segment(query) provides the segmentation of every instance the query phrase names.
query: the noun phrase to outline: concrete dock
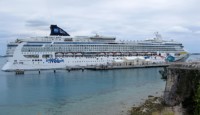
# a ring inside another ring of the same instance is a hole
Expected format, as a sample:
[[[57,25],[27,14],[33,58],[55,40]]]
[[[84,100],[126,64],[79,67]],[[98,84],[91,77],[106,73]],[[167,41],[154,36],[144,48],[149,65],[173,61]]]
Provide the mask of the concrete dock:
[[[131,65],[114,65],[110,64],[104,65],[96,65],[80,66],[66,66],[65,68],[61,68],[45,69],[40,69],[24,70],[26,69],[22,70],[18,69],[16,70],[12,70],[17,74],[23,74],[27,71],[38,71],[39,75],[42,71],[47,70],[52,70],[55,74],[57,70],[67,70],[68,72],[80,70],[82,71],[87,70],[104,70],[119,69],[123,69],[144,68],[159,67],[167,67],[172,63],[158,63],[156,64],[147,64]]]
[[[103,70],[118,69],[122,69],[137,68],[144,68],[159,67],[167,67],[171,64],[167,63],[161,63],[157,64],[153,64],[141,65],[117,65],[119,66],[113,65],[105,65],[91,66],[85,67],[85,69],[94,70]]]

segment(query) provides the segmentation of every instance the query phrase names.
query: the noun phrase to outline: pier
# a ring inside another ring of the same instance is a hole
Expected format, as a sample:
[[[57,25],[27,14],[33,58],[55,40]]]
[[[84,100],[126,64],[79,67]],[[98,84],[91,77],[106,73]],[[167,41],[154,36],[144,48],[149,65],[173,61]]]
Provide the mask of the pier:
[[[147,64],[133,65],[104,65],[90,66],[86,67],[86,69],[93,70],[104,70],[119,69],[129,69],[133,68],[131,69],[136,68],[144,68],[159,67],[167,67],[171,64],[169,63],[159,63],[157,64]]]
[[[59,70],[67,70],[68,72],[75,71],[80,71],[84,72],[86,70],[105,70],[120,69],[129,69],[144,68],[162,67],[167,67],[172,63],[158,63],[156,64],[131,64],[133,65],[127,64],[120,64],[116,65],[112,64],[100,65],[96,65],[80,66],[67,66],[64,68],[57,68],[49,69],[47,70],[52,70],[53,73],[56,73],[58,69]],[[20,74],[24,74],[25,72],[26,71],[38,71],[38,74],[41,74],[41,72],[46,70],[48,69],[42,69],[28,70],[22,70],[18,69],[16,70],[12,70],[16,73],[15,74],[19,75]]]
[[[24,70],[17,69],[19,70],[15,70],[15,74],[17,75],[24,74]]]
[[[66,69],[68,72],[73,71],[80,70],[84,71],[85,70],[85,66],[71,66],[73,67],[67,66]]]
[[[50,69],[48,70],[52,70],[55,74],[57,70],[67,70],[68,72],[81,70],[82,72],[86,70],[104,70],[121,69],[128,69],[145,68],[152,68],[159,67],[163,67],[167,68],[166,67],[173,69],[181,69],[194,70],[192,69],[200,70],[200,66],[198,62],[192,62],[188,63],[184,62],[170,62],[166,63],[150,63],[142,64],[144,63],[138,64],[113,64],[97,65],[80,66],[66,66],[66,68],[58,68]],[[20,69],[14,71],[16,72],[14,73],[19,74],[24,74],[25,71],[38,71],[39,75],[41,73],[42,69],[32,70],[18,70]]]

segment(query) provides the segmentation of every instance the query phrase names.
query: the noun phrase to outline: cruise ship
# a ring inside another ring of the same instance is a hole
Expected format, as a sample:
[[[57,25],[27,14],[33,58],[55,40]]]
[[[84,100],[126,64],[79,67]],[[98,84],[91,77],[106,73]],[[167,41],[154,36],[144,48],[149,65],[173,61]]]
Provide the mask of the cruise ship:
[[[141,41],[127,41],[123,40],[117,41],[115,37],[109,37],[97,35],[93,36],[78,36],[72,37],[65,31],[56,25],[51,25],[50,28],[51,32],[49,36],[38,37],[20,38],[16,39],[15,42],[11,42],[7,44],[7,51],[6,53],[7,57],[7,61],[1,70],[5,71],[26,70],[32,70],[55,69],[60,69],[68,67],[83,66],[100,65],[104,65],[112,63],[113,61],[121,59],[125,57],[129,57],[146,56],[145,58],[154,56],[160,57],[166,61],[171,61],[169,62],[178,61],[183,61],[187,59],[189,54],[183,49],[183,45],[180,43],[172,40],[166,41],[168,40],[163,40],[159,34],[155,32],[155,38],[145,40]],[[159,59],[155,57],[154,60],[155,61]]]

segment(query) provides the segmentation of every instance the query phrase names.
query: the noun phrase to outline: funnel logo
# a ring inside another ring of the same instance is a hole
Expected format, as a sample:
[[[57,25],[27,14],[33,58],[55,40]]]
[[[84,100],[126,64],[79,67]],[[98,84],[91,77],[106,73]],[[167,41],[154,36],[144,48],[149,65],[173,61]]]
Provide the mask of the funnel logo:
[[[54,28],[54,33],[58,33],[59,32],[58,28]]]
[[[167,56],[166,60],[169,62],[174,62],[175,61],[175,57],[174,57],[170,55],[168,56]]]

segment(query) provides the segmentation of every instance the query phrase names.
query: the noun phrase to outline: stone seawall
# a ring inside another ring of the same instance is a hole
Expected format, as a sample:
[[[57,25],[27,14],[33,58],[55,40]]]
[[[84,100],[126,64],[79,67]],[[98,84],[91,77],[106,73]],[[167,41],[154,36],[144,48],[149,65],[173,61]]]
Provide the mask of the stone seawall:
[[[165,90],[164,95],[164,103],[169,106],[173,106],[177,105],[182,104],[184,108],[185,108],[190,112],[194,111],[195,107],[195,97],[197,90],[198,86],[200,83],[200,63],[196,62],[192,62],[194,63],[184,63],[174,64],[170,65],[167,69],[167,78]]]

